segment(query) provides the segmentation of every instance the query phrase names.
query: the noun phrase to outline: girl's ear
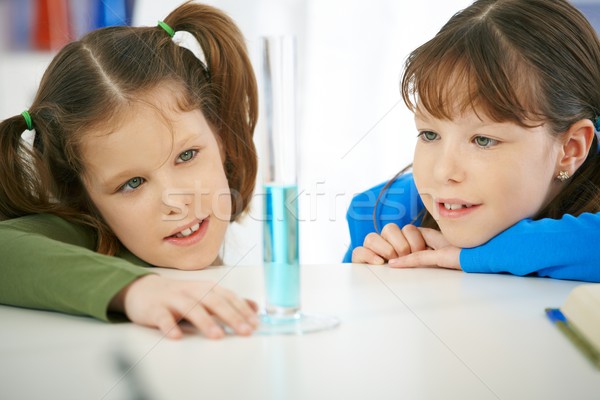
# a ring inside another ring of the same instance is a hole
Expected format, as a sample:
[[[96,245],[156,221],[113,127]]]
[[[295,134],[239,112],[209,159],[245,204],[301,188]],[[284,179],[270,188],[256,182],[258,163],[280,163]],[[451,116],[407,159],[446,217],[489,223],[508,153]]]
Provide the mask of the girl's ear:
[[[571,177],[586,159],[595,134],[595,129],[591,120],[587,119],[583,119],[572,124],[565,134],[562,150],[557,166],[557,175],[559,171],[566,171]]]

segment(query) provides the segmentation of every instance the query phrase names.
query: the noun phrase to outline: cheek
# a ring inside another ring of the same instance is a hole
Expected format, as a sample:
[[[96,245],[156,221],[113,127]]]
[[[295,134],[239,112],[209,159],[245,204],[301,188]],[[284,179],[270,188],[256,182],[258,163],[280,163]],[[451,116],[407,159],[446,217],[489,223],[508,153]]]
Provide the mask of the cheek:
[[[417,145],[415,152],[412,170],[413,170],[413,178],[419,194],[428,210],[431,203],[431,197],[427,188],[430,186],[431,173],[432,169],[429,158],[426,153],[419,149],[420,146]]]
[[[541,176],[537,179],[525,179],[520,181],[519,184],[514,184],[509,192],[510,196],[504,195],[507,199],[507,203],[512,203],[514,206],[514,210],[509,210],[506,212],[513,212],[519,219],[533,217],[544,205],[549,192],[549,186]]]
[[[219,161],[220,164],[223,169],[225,164],[226,156],[225,146],[224,146],[221,138],[216,134],[213,135],[214,141],[214,145],[216,148],[216,153],[217,153],[220,160]]]
[[[413,161],[413,173],[415,181],[421,181],[426,182],[431,174],[432,166],[432,151],[426,151],[421,144],[417,143],[414,154]]]
[[[202,181],[207,185],[200,189],[208,195],[203,195],[202,200],[202,208],[206,211],[210,211],[217,219],[229,222],[231,217],[232,209],[232,198],[235,200],[237,193],[232,193],[230,188],[223,168],[220,163],[220,161],[217,157],[212,161],[210,169],[204,171],[206,178]]]
[[[509,173],[498,173],[493,185],[488,186],[489,194],[485,200],[488,204],[494,215],[489,217],[495,221],[489,228],[497,228],[494,234],[503,230],[511,226],[522,219],[534,217],[544,205],[548,194],[549,185],[547,183],[544,176],[529,169],[516,169]],[[521,174],[516,171],[528,171],[530,172]],[[535,168],[530,165],[529,168]]]
[[[104,221],[111,229],[111,230],[115,231],[115,225],[119,224],[120,218],[119,207],[115,206],[109,199],[93,190],[89,183],[84,179],[84,186],[88,196],[91,202],[95,207],[102,217]]]
[[[222,190],[215,194],[213,198],[212,211],[215,216],[221,221],[229,222],[231,218],[232,210],[232,195],[230,192],[228,187],[226,190]]]
[[[125,237],[136,235],[140,231],[141,227],[149,221],[149,216],[151,212],[151,203],[148,199],[140,197],[135,201],[130,200],[126,201],[115,201],[115,196],[104,196],[88,190],[88,195],[105,222],[109,227],[121,240]]]
[[[97,206],[104,220],[109,227],[122,241],[124,237],[134,236],[139,233],[141,227],[148,222],[148,211],[143,207],[123,207],[123,205],[111,204],[103,204],[103,208]]]
[[[546,199],[551,187],[554,170],[554,163],[545,155],[536,159],[531,159],[530,162],[516,161],[512,164],[514,166],[502,172],[502,181],[499,187],[504,187],[506,192],[522,203],[527,203],[538,208]]]
[[[239,193],[236,191],[230,188],[223,162],[224,158],[221,158],[215,162],[215,167],[218,171],[215,187],[217,188],[218,200],[218,206],[222,217],[228,221],[230,220],[232,211],[232,202],[239,198]]]
[[[96,195],[88,190],[88,195],[91,201],[104,220],[109,226],[114,231],[113,225],[113,220],[118,220],[117,216],[116,216],[118,208],[112,207],[110,205],[106,200]]]

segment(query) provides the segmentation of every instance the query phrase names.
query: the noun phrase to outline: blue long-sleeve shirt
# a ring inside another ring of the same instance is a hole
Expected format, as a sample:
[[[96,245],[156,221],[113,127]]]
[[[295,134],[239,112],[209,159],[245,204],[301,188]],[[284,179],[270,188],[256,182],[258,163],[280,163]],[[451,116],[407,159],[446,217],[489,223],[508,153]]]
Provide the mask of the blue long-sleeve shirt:
[[[600,247],[600,214],[584,213],[577,217],[566,215],[560,219],[522,220],[478,247],[462,249],[460,253],[460,265],[465,272],[478,273],[508,273],[516,275],[534,275],[546,277],[594,282],[600,282],[600,259],[597,254]],[[376,213],[376,219],[379,230],[387,223],[395,223],[400,227],[412,223],[418,226],[422,222],[417,218],[424,207],[414,184],[412,174],[405,174],[396,180],[381,197]],[[350,262],[353,249],[362,245],[367,234],[376,231],[373,218],[373,213],[376,200],[385,184],[381,184],[354,197],[348,210],[347,217],[351,239],[351,243],[343,262]]]

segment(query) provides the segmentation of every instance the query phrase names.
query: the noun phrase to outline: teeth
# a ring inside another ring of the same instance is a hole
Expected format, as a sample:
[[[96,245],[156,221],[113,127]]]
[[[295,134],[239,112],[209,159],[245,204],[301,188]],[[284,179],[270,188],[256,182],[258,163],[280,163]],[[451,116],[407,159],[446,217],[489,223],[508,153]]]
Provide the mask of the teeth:
[[[189,236],[192,232],[193,231],[189,228],[186,229],[180,232],[183,236]]]
[[[200,223],[196,223],[196,224],[189,228],[187,228],[174,236],[177,238],[181,238],[186,237],[190,235],[198,230],[200,226]]]
[[[444,203],[444,207],[448,210],[457,210],[463,208],[468,208],[472,207],[470,205],[456,204]]]

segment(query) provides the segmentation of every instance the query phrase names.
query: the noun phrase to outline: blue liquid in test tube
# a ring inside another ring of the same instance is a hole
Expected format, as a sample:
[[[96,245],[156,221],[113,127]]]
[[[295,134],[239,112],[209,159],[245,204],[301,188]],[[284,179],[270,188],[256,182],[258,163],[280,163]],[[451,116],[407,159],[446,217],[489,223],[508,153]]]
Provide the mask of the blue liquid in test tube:
[[[264,226],[264,258],[266,293],[267,304],[266,308],[269,315],[292,316],[300,310],[300,278],[298,224],[297,186],[292,184],[288,185],[278,184],[265,184],[265,192],[264,213],[265,217]]]

